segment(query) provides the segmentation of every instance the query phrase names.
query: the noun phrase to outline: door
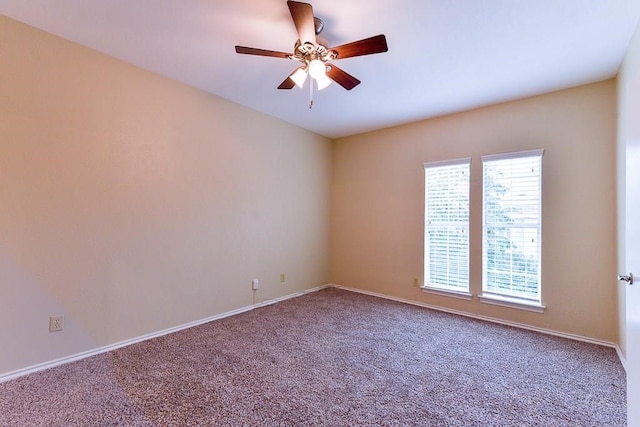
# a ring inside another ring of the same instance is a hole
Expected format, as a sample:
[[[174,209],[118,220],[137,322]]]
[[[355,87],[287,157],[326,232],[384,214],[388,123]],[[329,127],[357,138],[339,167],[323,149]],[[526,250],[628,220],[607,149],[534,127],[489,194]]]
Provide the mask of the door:
[[[623,125],[619,128],[621,147],[625,154],[625,224],[624,239],[626,270],[619,273],[627,276],[630,272],[634,277],[634,283],[626,286],[626,338],[627,398],[628,426],[633,427],[640,427],[640,119],[640,50],[640,28],[635,36],[626,59],[624,75],[621,79],[621,95],[619,101],[619,119]]]
[[[633,284],[626,286],[626,323],[627,335],[626,339],[627,347],[626,367],[627,371],[627,400],[628,422],[629,427],[640,426],[640,166],[640,136],[638,134],[627,140],[626,145],[626,222],[625,240],[626,254],[626,266],[628,271],[621,273],[626,275],[632,273],[635,279]]]
[[[624,228],[620,233],[621,249],[624,253],[624,271],[619,273],[625,275],[634,274],[634,284],[625,285],[626,315],[626,350],[628,427],[640,427],[640,119],[640,26],[638,26],[632,39],[618,76],[618,142],[619,154],[624,154],[624,161],[619,158],[620,166],[625,168],[618,177],[624,179],[624,190],[619,186],[622,202],[619,206],[624,210],[625,219]]]

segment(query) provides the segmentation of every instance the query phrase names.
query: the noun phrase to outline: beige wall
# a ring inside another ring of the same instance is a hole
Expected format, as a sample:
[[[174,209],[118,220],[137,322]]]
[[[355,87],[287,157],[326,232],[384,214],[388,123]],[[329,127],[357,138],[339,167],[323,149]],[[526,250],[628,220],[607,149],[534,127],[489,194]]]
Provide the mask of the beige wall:
[[[324,138],[49,35],[0,16],[0,323],[8,326],[0,329],[0,374],[118,342],[317,286],[326,281],[452,309],[617,343],[617,289],[610,279],[616,274],[615,137],[616,85],[610,81],[357,136],[330,142]],[[543,301],[548,311],[540,314],[426,294],[412,286],[412,277],[422,276],[423,210],[423,162],[472,156],[471,291],[480,293],[481,155],[544,147],[543,252]],[[49,315],[65,315],[65,331],[51,334],[47,332]],[[262,280],[255,300],[249,285],[254,276]],[[287,273],[286,284],[279,284],[279,273]]]
[[[639,119],[640,113],[640,105],[638,98],[640,91],[640,25],[636,30],[620,70],[617,81],[618,97],[618,216],[618,272],[626,274],[628,270],[626,263],[625,236],[625,188],[626,166],[627,161],[625,152],[627,140],[640,133]],[[623,282],[618,282],[619,308],[620,345],[626,357],[626,295],[627,285]]]
[[[331,278],[334,283],[478,315],[491,317],[608,342],[618,342],[618,333],[616,284],[611,281],[616,272],[615,120],[616,102],[615,80],[600,83],[352,137],[334,140],[333,151]],[[480,303],[477,298],[467,301],[424,293],[411,285],[413,276],[422,277],[423,265],[424,162],[471,156],[471,291],[477,295],[481,290],[481,155],[530,149],[544,148],[543,169],[543,253],[542,294],[547,310],[542,314]]]
[[[329,219],[331,144],[327,139],[52,36],[4,17],[0,17],[0,325],[0,374],[251,305],[254,301],[251,278],[261,278],[256,303],[324,284],[329,280]],[[67,319],[64,332],[48,334],[48,316],[62,314]],[[279,284],[280,272],[287,274],[285,284]]]

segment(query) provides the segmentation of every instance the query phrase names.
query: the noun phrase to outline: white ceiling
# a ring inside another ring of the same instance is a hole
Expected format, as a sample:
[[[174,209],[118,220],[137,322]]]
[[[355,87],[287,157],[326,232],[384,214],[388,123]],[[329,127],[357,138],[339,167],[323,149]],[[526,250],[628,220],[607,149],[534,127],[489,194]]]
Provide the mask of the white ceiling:
[[[316,94],[313,109],[308,110],[308,89],[276,90],[278,86],[298,64],[286,59],[235,54],[235,44],[292,53],[297,36],[285,0],[0,0],[0,13],[62,37],[326,136],[335,138],[611,78],[616,75],[640,16],[640,0],[313,0],[314,14],[325,21],[324,37],[334,46],[380,34],[386,34],[389,52],[339,61],[336,65],[363,81],[350,92],[335,84]]]

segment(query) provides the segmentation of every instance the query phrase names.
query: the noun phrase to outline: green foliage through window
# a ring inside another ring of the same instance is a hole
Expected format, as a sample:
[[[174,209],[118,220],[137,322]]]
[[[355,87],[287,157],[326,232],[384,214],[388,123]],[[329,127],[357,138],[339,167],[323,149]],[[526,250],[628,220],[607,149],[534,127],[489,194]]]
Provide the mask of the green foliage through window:
[[[483,156],[483,292],[540,302],[541,252],[541,168],[542,150],[533,152],[515,153],[511,156]]]

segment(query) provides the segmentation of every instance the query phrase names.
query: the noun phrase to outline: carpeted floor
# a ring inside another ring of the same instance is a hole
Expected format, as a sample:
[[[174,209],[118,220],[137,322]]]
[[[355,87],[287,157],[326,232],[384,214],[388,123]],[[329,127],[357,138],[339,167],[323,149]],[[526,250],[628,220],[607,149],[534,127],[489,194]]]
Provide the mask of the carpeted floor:
[[[465,318],[341,290],[328,289],[175,333],[0,384],[0,426],[193,426],[198,425],[239,426],[621,426],[626,424],[625,373],[613,349]]]

